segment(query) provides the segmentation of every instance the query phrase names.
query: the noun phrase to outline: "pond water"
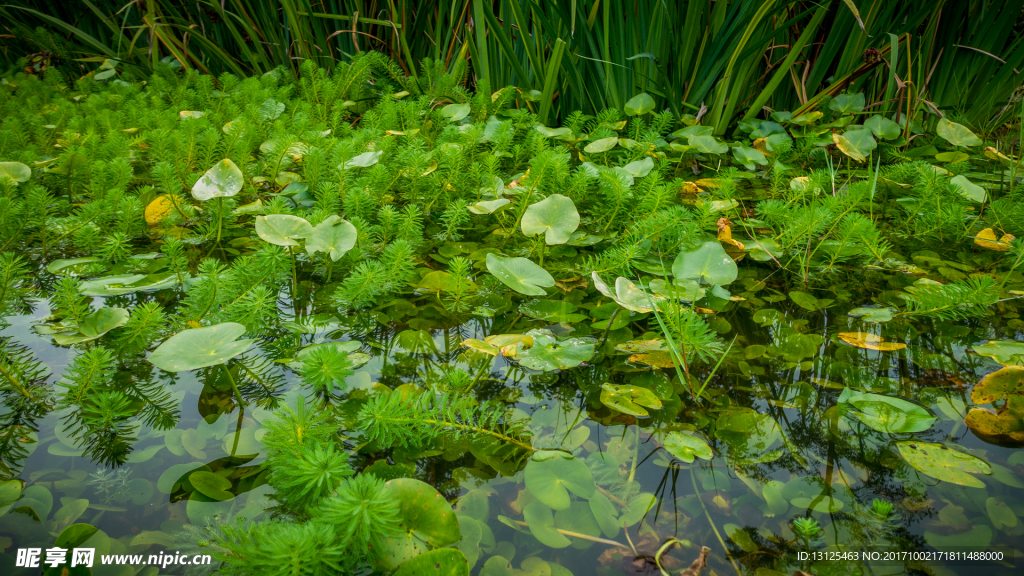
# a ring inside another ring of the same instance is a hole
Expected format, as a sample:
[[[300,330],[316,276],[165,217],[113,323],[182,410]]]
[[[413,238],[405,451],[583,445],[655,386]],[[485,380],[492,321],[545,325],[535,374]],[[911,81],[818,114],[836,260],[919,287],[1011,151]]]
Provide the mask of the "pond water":
[[[769,575],[801,569],[814,574],[1017,574],[1021,564],[1008,559],[1024,534],[1024,451],[979,439],[964,422],[972,385],[1001,366],[969,350],[983,340],[1014,337],[995,321],[902,323],[884,337],[908,345],[900,350],[873,350],[848,344],[836,334],[862,331],[863,324],[845,313],[854,305],[817,301],[818,311],[794,304],[782,288],[741,271],[742,299],[722,302],[711,324],[730,345],[727,363],[695,367],[691,379],[707,388],[698,402],[673,371],[630,361],[615,345],[643,336],[640,313],[607,329],[607,315],[578,289],[563,295],[584,316],[562,324],[533,319],[512,308],[456,326],[435,329],[428,297],[398,299],[355,316],[316,315],[307,294],[318,286],[300,281],[305,306],[292,304],[284,288],[279,311],[293,322],[264,335],[232,368],[240,380],[244,369],[257,369],[241,387],[247,397],[293,404],[296,395],[310,395],[286,362],[302,347],[316,342],[349,341],[350,356],[360,363],[339,406],[360,402],[378,386],[429,385],[463,371],[478,399],[510,402],[528,423],[534,447],[571,451],[587,464],[594,481],[581,488],[567,476],[559,480],[566,507],[547,520],[528,517],[533,497],[522,467],[526,455],[499,460],[464,441],[443,442],[425,453],[399,449],[354,455],[354,468],[386,477],[415,477],[432,485],[457,506],[463,539],[458,545],[478,574],[657,574],[652,557],[669,537],[684,541],[660,559],[675,574],[709,546],[708,568],[716,574]],[[120,369],[117,378],[169,392],[159,402],[180,411],[172,428],[141,427],[122,465],[112,445],[98,443],[85,453],[58,409],[21,420],[39,432],[5,439],[4,462],[17,462],[26,488],[17,506],[31,507],[0,516],[3,574],[31,573],[14,565],[14,550],[37,542],[46,547],[68,524],[85,522],[100,529],[83,545],[111,555],[185,549],[183,526],[265,517],[274,503],[260,468],[262,427],[272,412],[252,401],[240,412],[222,367],[170,374],[141,362]],[[578,368],[546,372],[528,370],[507,359],[470,350],[462,342],[495,334],[520,334],[535,328],[596,339],[598,354]],[[36,301],[31,315],[10,317],[0,336],[30,350],[58,376],[79,351],[55,346],[32,329],[50,314],[46,301]],[[602,383],[645,387],[661,400],[644,418],[611,410],[601,402]],[[1005,551],[1006,562],[922,561],[914,558],[863,560],[866,553],[935,551]],[[980,458],[990,470],[971,469],[972,461],[934,459],[935,476],[920,473],[905,463],[923,443],[947,445]],[[832,292],[904,286],[916,279],[908,274],[863,270],[829,286]],[[685,463],[662,447],[669,433],[691,431],[713,450]],[[205,496],[182,480],[202,466],[231,482],[223,502]],[[151,300],[172,308],[180,294],[173,289],[93,300],[93,305],[132,308]],[[595,524],[594,486],[613,506],[626,530]],[[864,393],[919,399],[920,415],[865,401]],[[96,566],[94,575],[134,573],[125,566]],[[845,552],[845,559],[801,557],[800,552]],[[366,448],[356,432],[344,442],[347,449]],[[511,563],[507,573],[488,559],[499,556]],[[935,422],[916,433],[914,418]],[[543,543],[527,525],[541,523]],[[565,536],[564,531],[592,535],[589,540]],[[157,575],[150,566],[138,573]]]

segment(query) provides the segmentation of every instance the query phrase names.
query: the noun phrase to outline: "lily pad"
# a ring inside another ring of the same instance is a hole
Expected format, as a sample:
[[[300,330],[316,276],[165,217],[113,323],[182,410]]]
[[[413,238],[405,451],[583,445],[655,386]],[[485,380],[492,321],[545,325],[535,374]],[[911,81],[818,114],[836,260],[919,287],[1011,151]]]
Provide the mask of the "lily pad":
[[[654,110],[655,106],[655,101],[648,93],[641,93],[629,99],[624,106],[624,111],[627,116],[634,116],[646,114]]]
[[[583,150],[588,154],[594,154],[607,152],[613,148],[618,144],[618,137],[613,136],[594,141],[588,144]]]
[[[864,128],[856,130],[849,130],[842,134],[833,134],[833,140],[839,150],[851,158],[859,162],[864,162],[873,150],[877,149],[877,142],[874,138],[873,133],[869,130]]]
[[[436,576],[469,576],[470,568],[466,557],[460,550],[444,548],[424,553],[402,564],[392,576],[421,576],[425,575]]]
[[[861,332],[847,332],[837,334],[839,339],[846,343],[856,347],[879,351],[894,351],[906,348],[906,343],[884,342],[882,338],[874,334]]]
[[[733,154],[736,160],[748,170],[755,170],[758,165],[767,165],[768,161],[762,152],[754,148],[741,145],[732,148]]]
[[[995,341],[989,341],[981,345],[977,345],[973,347],[974,352],[979,355],[988,357],[1005,366],[1015,365],[1019,366],[1024,364],[1024,342],[1020,342],[1009,340],[997,340]]]
[[[549,330],[531,330],[526,334],[533,337],[533,345],[529,348],[516,350],[521,365],[534,370],[549,371],[574,368],[593,357],[596,345],[592,339],[575,337],[558,340]]]
[[[299,244],[296,240],[310,237],[314,231],[312,226],[306,219],[296,216],[281,214],[275,214],[266,216],[257,216],[255,220],[255,228],[259,237],[265,241],[280,246],[298,246]]]
[[[971,530],[964,532],[959,532],[949,535],[940,535],[930,531],[925,531],[924,537],[926,542],[933,547],[940,550],[962,548],[967,546],[978,549],[983,549],[989,545],[993,537],[992,529],[986,525],[983,524],[974,526]]]
[[[986,404],[1013,397],[1024,398],[1024,366],[1006,366],[1001,369],[986,376],[971,390],[971,400],[977,404]]]
[[[82,294],[88,296],[115,296],[139,292],[150,292],[169,288],[179,283],[177,275],[172,272],[150,275],[120,275],[103,277],[81,282],[78,287]],[[185,278],[190,278],[189,273],[184,273]]]
[[[991,468],[989,464],[980,458],[951,449],[942,444],[913,441],[902,441],[895,444],[900,455],[908,464],[920,472],[926,475],[936,479],[964,486],[979,488],[984,488],[984,483],[972,474],[991,474]]]
[[[489,271],[504,284],[519,293],[534,296],[543,296],[547,294],[544,288],[553,287],[555,282],[552,276],[545,270],[528,259],[519,257],[515,258],[504,258],[489,252],[486,257],[486,265]]]
[[[866,103],[864,92],[855,94],[838,94],[829,102],[829,109],[837,112],[840,114],[855,114],[864,110]]]
[[[572,200],[565,196],[558,194],[554,194],[537,203],[530,205],[522,216],[521,227],[523,234],[528,237],[543,233],[547,245],[565,244],[580,225],[580,216]]]
[[[188,371],[221,364],[246,351],[257,340],[253,339],[236,340],[247,331],[242,324],[228,322],[207,327],[185,330],[170,337],[151,354],[148,360],[157,367],[170,372]]]
[[[215,198],[233,197],[242,189],[244,177],[240,169],[229,159],[224,159],[216,164],[203,175],[192,188],[192,194],[197,200],[206,201]]]
[[[726,253],[724,248],[717,242],[709,240],[696,250],[680,253],[673,262],[672,271],[678,280],[692,279],[715,285],[727,285],[736,279],[738,275],[738,268],[735,261]]]
[[[10,179],[18,183],[27,182],[31,176],[31,168],[23,163],[17,162],[0,162],[0,179]]]
[[[852,415],[871,428],[886,433],[905,433],[920,432],[926,430],[932,426],[936,420],[926,409],[911,402],[902,399],[870,393],[864,393],[847,398],[847,402],[858,410],[852,411]]]
[[[547,508],[558,510],[568,509],[570,505],[569,492],[583,498],[590,498],[595,492],[595,483],[590,470],[582,460],[561,452],[542,452],[535,455],[527,464],[524,473],[526,490]]]
[[[343,164],[342,169],[347,169],[359,167],[363,168],[375,165],[380,159],[382,155],[383,151],[372,151],[368,152],[362,153],[350,159]]]
[[[387,493],[390,498],[400,502],[400,514],[398,525],[402,533],[386,540],[380,564],[386,570],[394,570],[410,560],[426,552],[429,547],[438,548],[454,544],[462,538],[457,517],[448,502],[436,489],[422,481],[408,478],[386,481]]]
[[[892,140],[898,138],[902,131],[899,125],[895,122],[880,115],[875,115],[864,121],[864,126],[870,130],[877,138],[888,140]]]
[[[510,200],[506,198],[500,198],[495,200],[481,201],[466,207],[470,212],[481,215],[486,214],[490,214],[505,208],[511,204]]]
[[[601,385],[600,402],[610,408],[629,415],[646,417],[650,413],[644,408],[658,409],[662,408],[662,403],[651,390],[639,386],[625,385],[614,385],[607,383]]]
[[[1014,512],[1002,499],[995,497],[989,497],[985,502],[986,511],[995,528],[999,530],[1016,527],[1018,523],[1018,518]]]
[[[941,118],[936,127],[936,131],[939,136],[956,146],[969,147],[979,145],[983,142],[970,129],[960,124],[952,122],[945,118]]]
[[[231,482],[225,478],[213,472],[200,470],[192,473],[189,477],[189,482],[194,488],[205,496],[217,501],[224,501],[234,499],[234,494],[227,492],[232,486]]]
[[[884,323],[893,319],[893,308],[877,308],[859,307],[849,311],[848,315],[852,317],[861,318],[865,321],[877,323]]]
[[[79,324],[79,333],[72,335],[55,334],[54,339],[58,345],[65,346],[95,340],[110,331],[127,323],[129,319],[129,311],[122,308],[102,308],[82,318]]]
[[[660,435],[659,439],[665,449],[676,458],[683,462],[692,463],[695,457],[707,460],[711,460],[713,456],[712,448],[702,439],[694,435],[680,432],[668,432]]]
[[[543,544],[552,548],[564,548],[570,545],[571,541],[567,537],[556,530],[554,517],[551,508],[540,502],[532,502],[524,507],[524,517],[532,535]]]
[[[327,253],[332,261],[336,261],[353,248],[358,237],[358,233],[354,225],[336,215],[332,215],[311,229],[311,233],[306,237],[305,249],[309,255],[319,252]]]
[[[962,195],[975,202],[981,203],[985,201],[987,197],[986,191],[983,187],[973,183],[965,175],[957,175],[949,181],[955,188],[959,190]]]
[[[642,313],[652,312],[651,303],[665,300],[659,296],[650,296],[631,281],[621,276],[616,279],[614,291],[605,283],[595,270],[591,275],[595,288],[602,294],[610,298],[625,309],[635,312]]]

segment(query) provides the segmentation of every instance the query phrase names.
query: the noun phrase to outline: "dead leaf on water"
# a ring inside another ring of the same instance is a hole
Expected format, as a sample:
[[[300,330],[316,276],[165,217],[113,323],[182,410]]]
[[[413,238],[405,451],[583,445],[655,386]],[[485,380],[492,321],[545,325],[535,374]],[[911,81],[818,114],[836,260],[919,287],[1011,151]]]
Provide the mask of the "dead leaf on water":
[[[837,334],[840,339],[848,344],[861,348],[879,351],[893,351],[906,348],[906,344],[894,342],[884,342],[884,339],[879,336],[873,334],[861,332],[848,332]]]
[[[1016,238],[1010,234],[1005,234],[997,240],[997,236],[992,228],[987,228],[978,232],[974,240],[975,244],[991,250],[1002,251],[1010,251],[1010,242]]]

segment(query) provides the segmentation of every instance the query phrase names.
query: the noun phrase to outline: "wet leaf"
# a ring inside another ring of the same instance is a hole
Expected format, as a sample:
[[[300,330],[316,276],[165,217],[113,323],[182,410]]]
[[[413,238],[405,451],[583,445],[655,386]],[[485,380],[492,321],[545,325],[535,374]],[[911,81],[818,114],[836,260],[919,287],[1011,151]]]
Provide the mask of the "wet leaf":
[[[243,181],[243,175],[240,169],[229,159],[224,159],[216,164],[203,175],[192,188],[192,194],[197,200],[206,201],[215,198],[233,197],[242,189]]]
[[[681,252],[674,261],[672,267],[672,272],[678,280],[692,279],[714,285],[727,285],[736,279],[738,275],[738,268],[735,262],[718,242],[710,241],[705,243],[697,249],[687,252]]]
[[[522,217],[521,228],[524,235],[529,237],[544,233],[546,245],[565,244],[580,225],[580,216],[572,200],[565,196],[558,194],[553,194],[547,198],[528,207]]]
[[[402,532],[399,536],[388,538],[382,553],[381,566],[386,570],[394,570],[406,562],[424,553],[430,548],[436,548],[448,546],[457,542],[462,538],[457,517],[449,504],[441,494],[429,484],[415,479],[404,478],[386,482],[386,492],[389,497],[400,502],[400,513],[398,525]]]
[[[548,452],[536,455],[527,463],[524,473],[526,490],[546,508],[557,510],[564,510],[570,507],[570,492],[582,498],[589,498],[595,493],[595,483],[590,471],[583,461],[563,452]]]
[[[556,511],[554,515],[556,528],[589,536],[596,537],[600,536],[601,530],[587,502],[579,501],[573,501],[568,509]],[[591,547],[594,543],[588,540],[570,537],[573,548],[584,549]]]
[[[85,542],[97,532],[98,528],[89,524],[80,523],[67,526],[58,536],[53,546],[68,549],[74,548]]]
[[[232,487],[232,483],[224,477],[209,471],[195,471],[189,477],[189,482],[194,488],[205,496],[217,501],[224,501],[233,499],[235,495],[227,491]]]
[[[255,229],[259,237],[265,241],[278,246],[299,246],[297,239],[309,238],[314,232],[312,225],[306,220],[301,217],[283,214],[273,214],[266,216],[257,216],[255,220]]]
[[[711,460],[714,454],[710,446],[702,439],[694,435],[678,432],[668,432],[660,435],[659,439],[666,450],[681,461],[688,463],[692,463],[695,457],[707,460]]]
[[[1024,342],[1020,342],[1009,340],[994,340],[973,347],[973,351],[979,355],[989,357],[997,362],[1006,366],[1015,365],[1020,366],[1024,366]]]
[[[447,548],[441,548],[424,553],[402,564],[393,576],[420,576],[429,574],[431,576],[469,576],[470,568],[466,557],[461,551]]]
[[[906,344],[902,343],[888,342],[883,342],[884,339],[874,334],[861,332],[847,332],[837,334],[839,339],[848,344],[861,348],[880,351],[891,351],[900,350],[906,348]]]
[[[908,464],[920,472],[926,475],[936,479],[964,486],[979,488],[984,488],[984,483],[972,474],[991,474],[991,468],[987,462],[974,456],[953,450],[941,444],[912,441],[902,441],[895,444],[900,455]]]
[[[592,357],[595,350],[595,342],[591,339],[573,337],[560,340],[556,339],[552,333],[546,330],[532,330],[526,334],[533,337],[533,345],[529,348],[524,349],[520,347],[517,352],[517,356],[521,365],[534,370],[548,371],[575,368]]]
[[[486,265],[488,270],[505,285],[519,293],[534,296],[543,296],[547,294],[544,288],[555,286],[553,277],[545,270],[526,258],[505,258],[489,252],[486,257]]]
[[[846,401],[858,411],[852,411],[852,415],[865,424],[876,430],[886,433],[908,433],[919,432],[929,429],[936,420],[926,409],[903,399],[869,393],[847,397]]]
[[[184,330],[172,336],[165,341],[149,356],[148,360],[157,367],[170,372],[188,371],[221,364],[246,351],[257,340],[253,339],[236,340],[246,332],[246,327],[238,323],[228,322],[202,328]]]
[[[986,512],[994,527],[998,530],[1002,530],[1005,528],[1012,528],[1018,525],[1018,518],[1010,507],[1002,500],[996,497],[988,497],[985,503]]]
[[[960,146],[969,147],[979,145],[983,142],[970,129],[960,124],[952,122],[945,118],[941,118],[938,122],[936,129],[938,135],[952,144],[956,146]]]
[[[975,526],[970,530],[965,532],[959,532],[949,535],[940,535],[926,530],[924,536],[926,542],[933,547],[940,550],[947,549],[969,547],[977,549],[985,549],[991,542],[993,536],[991,528],[983,524]]]
[[[852,317],[859,317],[868,322],[883,323],[892,320],[894,309],[890,308],[877,308],[859,307],[849,311],[848,315]]]
[[[564,548],[570,545],[571,541],[565,536],[556,530],[552,509],[540,502],[532,502],[524,508],[524,518],[532,535],[543,544],[552,548]],[[566,508],[570,507],[566,502]]]
[[[600,402],[610,408],[634,416],[648,416],[648,411],[644,408],[658,409],[662,408],[662,403],[651,390],[639,386],[625,385],[614,385],[607,383],[601,385],[602,391],[600,395]]]
[[[597,272],[592,272],[592,278],[595,288],[602,294],[610,298],[627,310],[640,313],[652,312],[651,304],[665,300],[659,296],[650,296],[631,281],[623,277],[617,277],[615,284],[614,291],[601,279]]]
[[[122,308],[102,308],[82,318],[79,327],[79,332],[73,335],[55,334],[54,339],[58,345],[65,346],[86,342],[99,338],[108,332],[127,323],[129,319],[129,311]]]
[[[972,402],[979,404],[986,404],[1013,397],[1017,399],[1024,399],[1024,366],[1006,366],[984,377],[971,391]]]

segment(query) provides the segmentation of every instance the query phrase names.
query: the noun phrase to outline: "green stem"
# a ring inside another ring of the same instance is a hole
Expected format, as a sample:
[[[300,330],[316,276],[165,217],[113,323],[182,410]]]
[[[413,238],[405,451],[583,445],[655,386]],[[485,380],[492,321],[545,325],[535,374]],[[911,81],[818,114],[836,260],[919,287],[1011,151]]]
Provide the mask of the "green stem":
[[[237,401],[239,405],[239,410],[244,410],[245,403],[238,387],[226,364],[221,364],[225,371],[231,384]]]
[[[220,242],[222,229],[223,211],[223,198],[218,196],[218,226],[216,239],[216,243],[219,244]]]
[[[601,538],[556,528],[554,530],[564,535],[589,541],[611,545],[630,550],[629,547],[618,542]],[[529,526],[527,522],[512,520],[515,524],[526,527]]]
[[[729,551],[723,539],[711,517],[704,502],[700,497],[692,467],[689,468],[692,483],[699,502],[711,527],[715,534],[727,557],[730,561],[738,575],[743,576],[739,567]]]

